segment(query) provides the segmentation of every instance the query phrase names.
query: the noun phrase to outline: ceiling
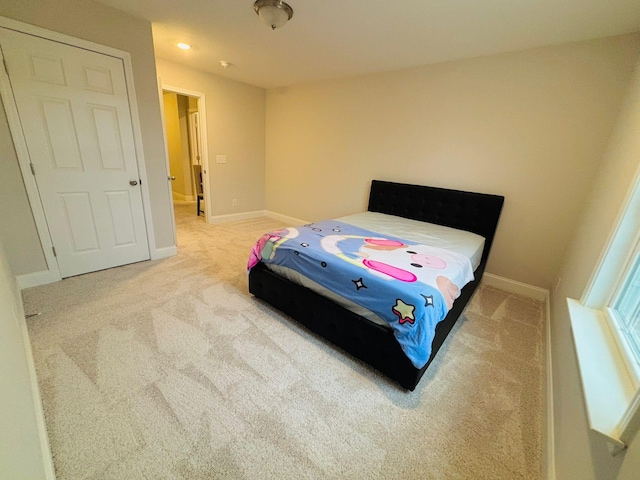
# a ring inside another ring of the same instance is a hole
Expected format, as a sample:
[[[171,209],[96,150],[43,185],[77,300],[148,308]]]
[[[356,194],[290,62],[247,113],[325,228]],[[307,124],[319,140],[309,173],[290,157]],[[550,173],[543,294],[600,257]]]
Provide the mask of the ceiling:
[[[287,0],[294,11],[293,18],[281,28],[274,31],[262,23],[253,10],[253,0],[98,0],[99,2],[152,22],[155,51],[157,56],[250,84],[266,88],[285,86],[316,80],[394,70],[447,61],[640,31],[640,0]],[[174,46],[178,42],[190,43],[194,48],[185,52]],[[228,61],[232,66],[223,70],[219,61]]]

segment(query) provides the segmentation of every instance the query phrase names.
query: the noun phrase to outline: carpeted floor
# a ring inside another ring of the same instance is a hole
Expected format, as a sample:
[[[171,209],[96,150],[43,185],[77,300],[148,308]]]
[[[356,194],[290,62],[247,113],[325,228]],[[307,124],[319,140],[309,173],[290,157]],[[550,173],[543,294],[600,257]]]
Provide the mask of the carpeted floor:
[[[261,233],[283,225],[267,218],[207,226],[192,205],[176,205],[179,255],[161,261],[145,262],[77,277],[23,291],[26,314],[42,313],[28,322],[56,471],[59,479],[410,479],[541,479],[542,443],[543,327],[544,305],[482,285],[413,394],[405,392],[372,369],[336,350],[248,293],[245,267],[249,249]]]

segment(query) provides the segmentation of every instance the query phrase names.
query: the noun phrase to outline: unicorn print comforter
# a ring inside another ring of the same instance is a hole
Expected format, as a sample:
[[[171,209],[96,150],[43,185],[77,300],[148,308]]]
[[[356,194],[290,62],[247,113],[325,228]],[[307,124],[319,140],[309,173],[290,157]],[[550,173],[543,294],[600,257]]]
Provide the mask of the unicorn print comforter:
[[[334,219],[298,227],[279,230],[263,235],[252,248],[248,264],[249,270],[259,262],[278,265],[297,271],[329,290],[371,311],[389,324],[404,352],[416,368],[422,368],[429,359],[436,326],[446,315],[463,286],[474,279],[471,261],[461,254],[444,249],[375,233]]]

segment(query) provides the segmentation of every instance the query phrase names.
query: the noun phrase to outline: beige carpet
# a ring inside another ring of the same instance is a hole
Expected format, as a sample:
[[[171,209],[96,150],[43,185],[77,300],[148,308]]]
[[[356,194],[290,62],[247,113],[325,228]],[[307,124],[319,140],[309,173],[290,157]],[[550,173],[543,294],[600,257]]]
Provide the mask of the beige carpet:
[[[281,226],[272,220],[261,219],[209,226],[195,216],[195,205],[177,205],[179,255],[175,257],[102,271],[23,291],[27,314],[42,313],[28,322],[58,479],[404,479],[532,479],[541,478],[542,383],[544,305],[482,285],[414,393],[407,393],[365,365],[346,356],[249,294],[245,266],[250,247],[262,232]]]

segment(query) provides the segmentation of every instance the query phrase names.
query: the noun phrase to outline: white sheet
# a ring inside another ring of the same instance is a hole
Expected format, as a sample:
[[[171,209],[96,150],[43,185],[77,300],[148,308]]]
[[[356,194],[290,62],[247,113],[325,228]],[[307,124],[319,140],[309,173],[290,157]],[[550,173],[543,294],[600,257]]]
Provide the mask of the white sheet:
[[[470,259],[474,271],[477,267],[481,259],[485,238],[479,235],[469,232],[438,225],[375,212],[363,212],[357,214],[341,217],[336,220],[378,233],[450,250],[461,254]],[[325,288],[296,271],[282,266],[271,264],[266,264],[267,268],[285,278],[320,294],[347,309],[382,326],[389,327],[385,321],[367,309],[344,298]]]
[[[374,212],[363,212],[335,219],[364,229],[412,241],[453,251],[463,255],[469,259],[474,271],[478,266],[481,259],[485,240],[482,236],[469,232],[435,224],[408,219],[401,217]]]

